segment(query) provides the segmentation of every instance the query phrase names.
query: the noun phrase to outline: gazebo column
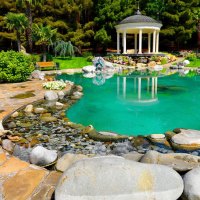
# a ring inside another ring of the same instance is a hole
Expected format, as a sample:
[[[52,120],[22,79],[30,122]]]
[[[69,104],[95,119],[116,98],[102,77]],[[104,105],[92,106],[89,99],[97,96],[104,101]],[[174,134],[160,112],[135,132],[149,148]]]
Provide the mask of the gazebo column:
[[[159,51],[159,31],[157,31],[156,38],[156,53],[160,52]]]
[[[117,32],[117,54],[121,53],[120,52],[120,34],[121,33]]]
[[[139,32],[139,50],[138,54],[142,54],[142,29],[140,29]]]
[[[123,34],[123,54],[126,54],[127,50],[126,49],[126,31],[124,31]]]
[[[134,49],[134,53],[137,54],[137,33],[135,33],[134,36],[134,47],[135,45]]]
[[[148,53],[151,53],[151,33],[148,33]]]
[[[156,41],[156,30],[154,30],[153,35],[153,53],[155,53]]]

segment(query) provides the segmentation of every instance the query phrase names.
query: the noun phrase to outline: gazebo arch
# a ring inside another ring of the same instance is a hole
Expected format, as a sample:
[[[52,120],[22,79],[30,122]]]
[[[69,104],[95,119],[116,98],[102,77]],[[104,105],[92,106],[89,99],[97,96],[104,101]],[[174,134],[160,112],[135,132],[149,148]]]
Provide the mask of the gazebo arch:
[[[150,17],[141,14],[141,13],[138,8],[135,14],[135,15],[128,17],[123,20],[117,25],[115,26],[117,33],[117,52],[119,55],[120,51],[120,38],[122,34],[122,40],[123,52],[121,53],[126,54],[127,52],[126,42],[127,40],[127,34],[134,34],[134,54],[142,54],[142,40],[143,34],[148,34],[148,54],[155,54],[159,52],[159,35],[160,29],[163,25],[159,22]],[[138,39],[139,37],[139,41],[138,43]],[[153,40],[153,42],[150,41]]]

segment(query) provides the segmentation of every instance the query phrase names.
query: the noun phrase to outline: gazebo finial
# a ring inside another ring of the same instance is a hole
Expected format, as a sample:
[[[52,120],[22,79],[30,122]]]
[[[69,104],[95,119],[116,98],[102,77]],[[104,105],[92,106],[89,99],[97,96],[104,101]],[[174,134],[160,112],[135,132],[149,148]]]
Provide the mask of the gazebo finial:
[[[140,9],[139,6],[139,1],[135,2],[137,3],[137,11],[134,13],[137,15],[141,15]]]

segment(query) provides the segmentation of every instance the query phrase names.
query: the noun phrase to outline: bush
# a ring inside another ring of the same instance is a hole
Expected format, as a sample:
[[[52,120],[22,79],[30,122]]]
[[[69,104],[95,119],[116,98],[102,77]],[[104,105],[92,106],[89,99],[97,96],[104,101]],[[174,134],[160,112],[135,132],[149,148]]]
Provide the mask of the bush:
[[[189,53],[186,58],[186,59],[190,61],[194,61],[198,58],[197,57],[195,53]]]
[[[168,59],[165,57],[164,56],[161,60],[161,64],[163,65],[168,63]]]
[[[94,56],[89,56],[85,59],[89,62],[93,62],[92,61],[94,58]]]
[[[10,51],[6,51],[8,52],[1,51],[0,54],[0,82],[2,83],[6,83],[19,82],[26,81],[27,79],[30,75],[34,68],[32,62],[31,56],[24,55],[24,54],[20,52]]]
[[[93,56],[92,52],[86,51],[82,53],[82,56],[86,58],[90,56]]]

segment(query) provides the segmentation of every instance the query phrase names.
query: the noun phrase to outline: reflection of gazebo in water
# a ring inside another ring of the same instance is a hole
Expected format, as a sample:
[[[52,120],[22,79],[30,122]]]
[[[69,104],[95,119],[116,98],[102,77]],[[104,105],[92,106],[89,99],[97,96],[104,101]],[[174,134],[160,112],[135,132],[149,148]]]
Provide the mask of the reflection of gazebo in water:
[[[149,56],[153,54],[158,54],[159,50],[159,35],[160,29],[162,25],[161,23],[153,19],[152,18],[141,14],[138,7],[138,9],[135,14],[135,15],[128,17],[123,20],[117,25],[115,26],[117,33],[117,52],[119,55],[120,51],[120,39],[122,34],[122,40],[123,52],[120,53],[127,54],[131,54],[139,56],[143,56],[145,55]],[[134,50],[131,51],[133,52],[128,52],[127,49],[127,35],[130,34],[134,35],[133,39],[134,41]],[[142,51],[143,47],[142,43],[144,34],[148,34],[148,48],[147,52],[143,53]],[[139,38],[139,44],[138,41],[138,36]]]
[[[157,89],[158,77],[146,76],[132,76],[122,77],[118,76],[117,79],[117,93],[118,97],[123,97],[123,99],[133,102],[146,103],[156,102],[158,100],[157,95]],[[128,81],[128,88],[127,86],[127,79],[129,79]],[[133,87],[130,91],[130,87],[132,85]],[[144,83],[142,88],[142,82]],[[127,87],[129,90],[127,93]],[[146,81],[146,85],[144,82]],[[130,95],[132,95],[131,97],[130,99]]]

